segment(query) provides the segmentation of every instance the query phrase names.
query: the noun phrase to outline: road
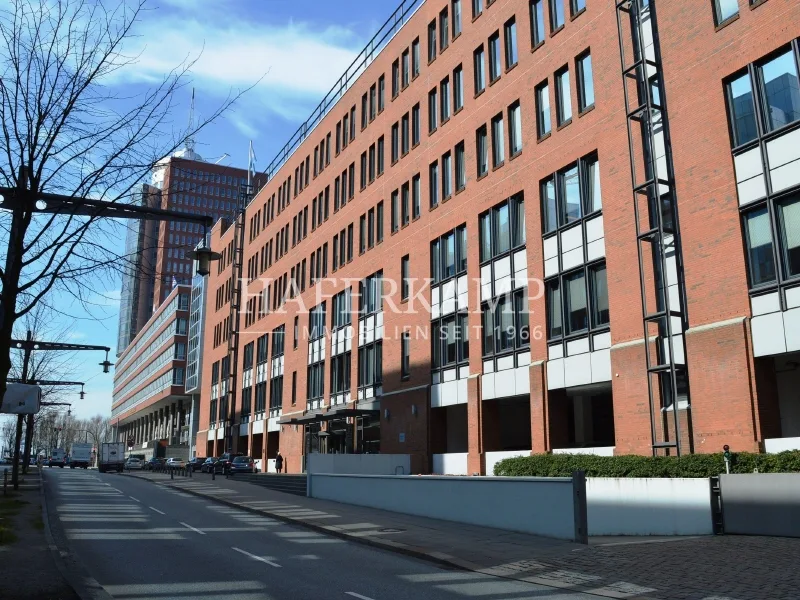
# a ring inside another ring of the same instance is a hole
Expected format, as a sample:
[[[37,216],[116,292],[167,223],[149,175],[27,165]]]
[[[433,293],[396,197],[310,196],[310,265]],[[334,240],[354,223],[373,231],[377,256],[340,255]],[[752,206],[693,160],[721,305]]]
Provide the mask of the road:
[[[76,470],[48,469],[44,472],[49,521],[56,543],[66,545],[91,575],[112,597],[126,600],[165,599],[198,600],[448,600],[476,598],[483,600],[592,600],[598,597],[468,572],[442,569],[434,565],[290,525],[127,476]]]

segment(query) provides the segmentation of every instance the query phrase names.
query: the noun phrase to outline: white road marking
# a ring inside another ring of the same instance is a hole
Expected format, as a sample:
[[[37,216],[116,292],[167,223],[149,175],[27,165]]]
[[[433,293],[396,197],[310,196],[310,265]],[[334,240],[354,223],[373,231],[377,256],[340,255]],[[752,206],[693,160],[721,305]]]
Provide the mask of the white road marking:
[[[135,501],[139,503],[141,503],[139,502],[141,501],[136,498],[132,496],[130,496],[128,497]]]
[[[246,551],[236,547],[232,547],[232,550],[236,551],[249,557],[253,559],[270,565],[274,567],[280,568],[280,565],[272,561],[267,559],[250,553]],[[371,600],[370,598],[366,600]]]
[[[161,514],[161,515],[165,515],[165,513],[151,506],[149,508],[155,512]]]
[[[357,598],[361,600],[373,600],[373,599],[363,595],[353,592],[345,592],[345,594]]]
[[[199,534],[204,535],[206,533],[196,528],[191,526],[184,522],[180,522],[180,524],[189,529]]]

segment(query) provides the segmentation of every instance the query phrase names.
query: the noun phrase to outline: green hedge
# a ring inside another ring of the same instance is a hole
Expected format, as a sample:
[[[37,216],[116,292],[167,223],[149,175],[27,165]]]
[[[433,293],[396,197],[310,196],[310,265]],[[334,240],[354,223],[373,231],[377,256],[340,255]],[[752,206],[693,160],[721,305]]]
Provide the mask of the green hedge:
[[[645,477],[658,478],[681,477],[710,477],[726,472],[722,453],[712,454],[694,454],[681,457],[661,457],[626,455],[608,457],[587,455],[542,454],[504,459],[495,465],[494,474],[499,476],[568,477],[575,471],[583,470],[587,477]],[[775,473],[800,472],[800,451],[788,451],[777,454],[738,453],[733,456],[731,473]]]

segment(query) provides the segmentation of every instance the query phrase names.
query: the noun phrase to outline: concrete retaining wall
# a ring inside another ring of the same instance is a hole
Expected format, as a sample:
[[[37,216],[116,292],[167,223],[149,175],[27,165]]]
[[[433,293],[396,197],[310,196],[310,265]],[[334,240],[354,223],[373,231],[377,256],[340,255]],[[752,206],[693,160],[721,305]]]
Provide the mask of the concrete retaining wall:
[[[588,523],[589,535],[709,535],[713,533],[710,483],[708,479],[690,478],[661,479],[656,478],[586,478]]]
[[[569,478],[478,477],[341,475],[314,474],[308,478],[308,495],[312,497],[414,515],[564,539],[583,541],[586,533],[583,477]]]
[[[307,473],[379,475],[410,475],[410,455],[402,454],[328,454],[312,453],[307,456],[306,469]]]
[[[468,453],[447,453],[445,454],[432,454],[433,470],[433,474],[440,475],[468,475]]]
[[[800,474],[754,474],[742,474],[720,475],[720,482],[725,534],[744,534],[770,536],[800,537]]]

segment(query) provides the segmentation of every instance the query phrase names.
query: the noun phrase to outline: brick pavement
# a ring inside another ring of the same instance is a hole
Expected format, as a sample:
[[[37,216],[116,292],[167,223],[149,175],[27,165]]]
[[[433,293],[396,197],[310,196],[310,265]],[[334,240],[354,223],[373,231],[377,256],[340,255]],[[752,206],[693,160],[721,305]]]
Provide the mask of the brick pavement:
[[[285,494],[241,481],[219,477],[214,481],[206,474],[171,480],[167,474],[141,474],[134,475],[174,489],[176,493],[186,492],[373,546],[480,573],[593,593],[603,597],[643,600],[797,600],[800,596],[800,539],[747,536],[706,536],[686,538],[593,538],[588,546],[524,534],[431,519]]]

